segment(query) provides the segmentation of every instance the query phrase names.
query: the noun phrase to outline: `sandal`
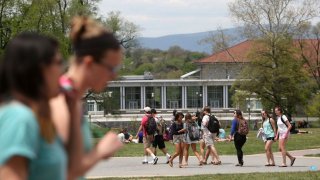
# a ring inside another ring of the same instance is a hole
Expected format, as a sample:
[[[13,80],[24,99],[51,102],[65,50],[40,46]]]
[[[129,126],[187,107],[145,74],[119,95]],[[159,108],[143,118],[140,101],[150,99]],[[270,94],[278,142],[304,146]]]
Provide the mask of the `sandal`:
[[[278,167],[287,167],[287,165],[281,165]]]
[[[169,160],[169,162],[168,163],[170,167],[173,167],[173,162]]]

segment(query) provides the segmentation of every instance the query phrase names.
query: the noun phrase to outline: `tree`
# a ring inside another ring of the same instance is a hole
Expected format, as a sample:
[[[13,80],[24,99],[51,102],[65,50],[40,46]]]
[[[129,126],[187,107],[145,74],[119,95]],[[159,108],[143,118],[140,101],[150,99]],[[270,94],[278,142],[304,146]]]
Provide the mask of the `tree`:
[[[272,107],[279,105],[283,107],[290,113],[294,112],[296,105],[304,104],[310,93],[308,90],[310,85],[308,75],[304,72],[303,65],[295,55],[296,53],[293,47],[293,37],[298,34],[299,28],[311,19],[319,15],[319,4],[317,0],[306,0],[302,1],[286,0],[238,0],[228,5],[232,16],[244,27],[243,34],[250,39],[255,40],[251,54],[249,57],[251,61],[248,67],[243,70],[240,77],[241,80],[236,81],[235,86],[242,90],[257,94],[265,107]]]
[[[122,17],[121,18],[121,13],[118,11],[112,11],[108,13],[108,16],[105,21],[103,21],[112,31],[118,38],[120,42],[121,45],[126,49],[132,48],[138,46],[137,38],[139,35],[140,28],[138,26]]]
[[[301,58],[306,68],[310,74],[314,79],[317,85],[317,90],[320,90],[320,22],[319,22],[314,26],[312,26],[311,23],[307,23],[303,26],[301,28],[300,34],[298,37],[298,44],[297,44]]]

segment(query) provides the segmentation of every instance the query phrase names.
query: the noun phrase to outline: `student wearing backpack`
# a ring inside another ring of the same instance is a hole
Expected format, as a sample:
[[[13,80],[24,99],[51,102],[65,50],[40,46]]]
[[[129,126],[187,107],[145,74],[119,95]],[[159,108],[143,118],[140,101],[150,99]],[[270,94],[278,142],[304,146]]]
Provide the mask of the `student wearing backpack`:
[[[183,153],[184,133],[183,124],[182,120],[184,116],[183,113],[180,112],[175,115],[175,121],[171,126],[171,128],[173,136],[173,141],[172,141],[175,146],[175,152],[169,160],[169,163],[170,167],[173,167],[173,161],[178,155],[179,157],[179,168],[182,168]]]
[[[274,155],[273,157],[272,149],[272,145],[274,141],[276,129],[275,121],[271,118],[270,114],[265,110],[261,111],[262,120],[262,125],[263,131],[266,137],[265,148],[266,156],[267,158],[267,162],[265,166],[275,166]]]
[[[184,153],[185,162],[184,166],[188,166],[189,147],[191,146],[193,152],[198,159],[199,161],[199,165],[202,165],[202,158],[199,154],[196,148],[196,146],[200,138],[200,128],[197,123],[196,120],[196,116],[191,116],[190,112],[189,114],[188,112],[185,117],[184,129],[185,133]]]
[[[214,146],[214,141],[218,131],[219,131],[219,126],[216,133],[211,130],[210,124],[212,120],[213,116],[212,118],[211,111],[210,107],[206,106],[203,111],[204,115],[202,120],[203,130],[203,137],[206,147],[211,150],[210,151],[212,158],[212,162],[210,162],[214,165],[221,165],[221,162],[216,149]]]
[[[150,107],[146,107],[144,108],[145,114],[142,119],[141,124],[139,128],[135,138],[138,138],[138,134],[142,129],[143,131],[143,135],[144,153],[144,159],[142,163],[143,164],[148,164],[148,160],[147,157],[149,153],[152,156],[154,165],[157,164],[158,158],[155,156],[150,148],[154,139],[154,134],[153,134],[149,132],[150,130],[149,126],[153,120],[154,121],[155,121],[151,114],[151,109]]]
[[[296,158],[289,154],[286,150],[286,142],[287,144],[289,134],[292,127],[288,120],[288,119],[284,114],[283,116],[283,111],[280,106],[275,108],[275,113],[277,116],[277,124],[278,128],[277,133],[275,137],[275,141],[279,139],[279,151],[281,151],[282,156],[283,160],[282,165],[278,166],[281,167],[287,167],[286,162],[286,156],[288,156],[289,157],[291,161],[290,165],[293,166],[294,162],[295,162]]]
[[[229,136],[229,140],[230,142],[233,136],[234,142],[234,144],[237,151],[238,164],[235,165],[237,166],[243,166],[244,163],[243,158],[243,153],[242,148],[246,141],[246,135],[248,134],[249,130],[248,122],[243,118],[242,113],[240,110],[235,110],[234,113],[234,118],[232,122],[231,133]]]
[[[166,154],[167,162],[166,161],[167,165],[169,163],[169,159],[171,158],[170,154],[167,153],[167,149],[166,149],[163,137],[163,133],[164,134],[166,129],[166,125],[165,121],[162,117],[158,118],[157,115],[157,113],[155,109],[151,109],[151,113],[154,118],[155,118],[157,125],[157,132],[155,134],[153,144],[152,143],[153,148],[153,152],[156,156],[157,153],[156,152],[157,145],[161,151],[162,151],[165,156]]]

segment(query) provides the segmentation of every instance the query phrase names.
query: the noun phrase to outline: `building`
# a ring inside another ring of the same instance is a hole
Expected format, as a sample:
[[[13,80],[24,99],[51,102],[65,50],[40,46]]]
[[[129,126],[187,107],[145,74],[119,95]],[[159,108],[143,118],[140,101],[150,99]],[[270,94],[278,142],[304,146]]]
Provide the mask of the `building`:
[[[154,79],[150,73],[143,76],[128,76],[116,81],[113,81],[108,84],[108,91],[104,93],[109,99],[111,103],[109,103],[110,110],[116,110],[122,113],[141,113],[144,106],[149,106],[164,112],[171,112],[175,109],[193,112],[205,106],[209,106],[216,111],[231,111],[235,108],[231,99],[234,92],[231,91],[231,86],[242,69],[249,61],[248,54],[253,45],[252,41],[247,40],[231,47],[223,51],[214,54],[205,58],[194,61],[199,68],[184,75],[179,79]],[[94,114],[103,113],[103,109],[93,100],[88,100],[87,105],[87,110]],[[249,100],[248,109],[255,110],[262,110],[262,105],[258,99],[253,98]],[[308,46],[314,40],[306,40]]]

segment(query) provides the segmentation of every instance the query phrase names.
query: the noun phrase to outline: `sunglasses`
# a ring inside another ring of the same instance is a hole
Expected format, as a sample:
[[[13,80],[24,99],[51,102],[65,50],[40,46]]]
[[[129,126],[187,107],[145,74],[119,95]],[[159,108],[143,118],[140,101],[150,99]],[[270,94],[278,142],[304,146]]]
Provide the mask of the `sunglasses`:
[[[121,64],[120,64],[116,66],[112,66],[106,63],[103,63],[101,62],[97,64],[101,65],[106,69],[114,74],[116,74],[121,68],[122,67]]]

